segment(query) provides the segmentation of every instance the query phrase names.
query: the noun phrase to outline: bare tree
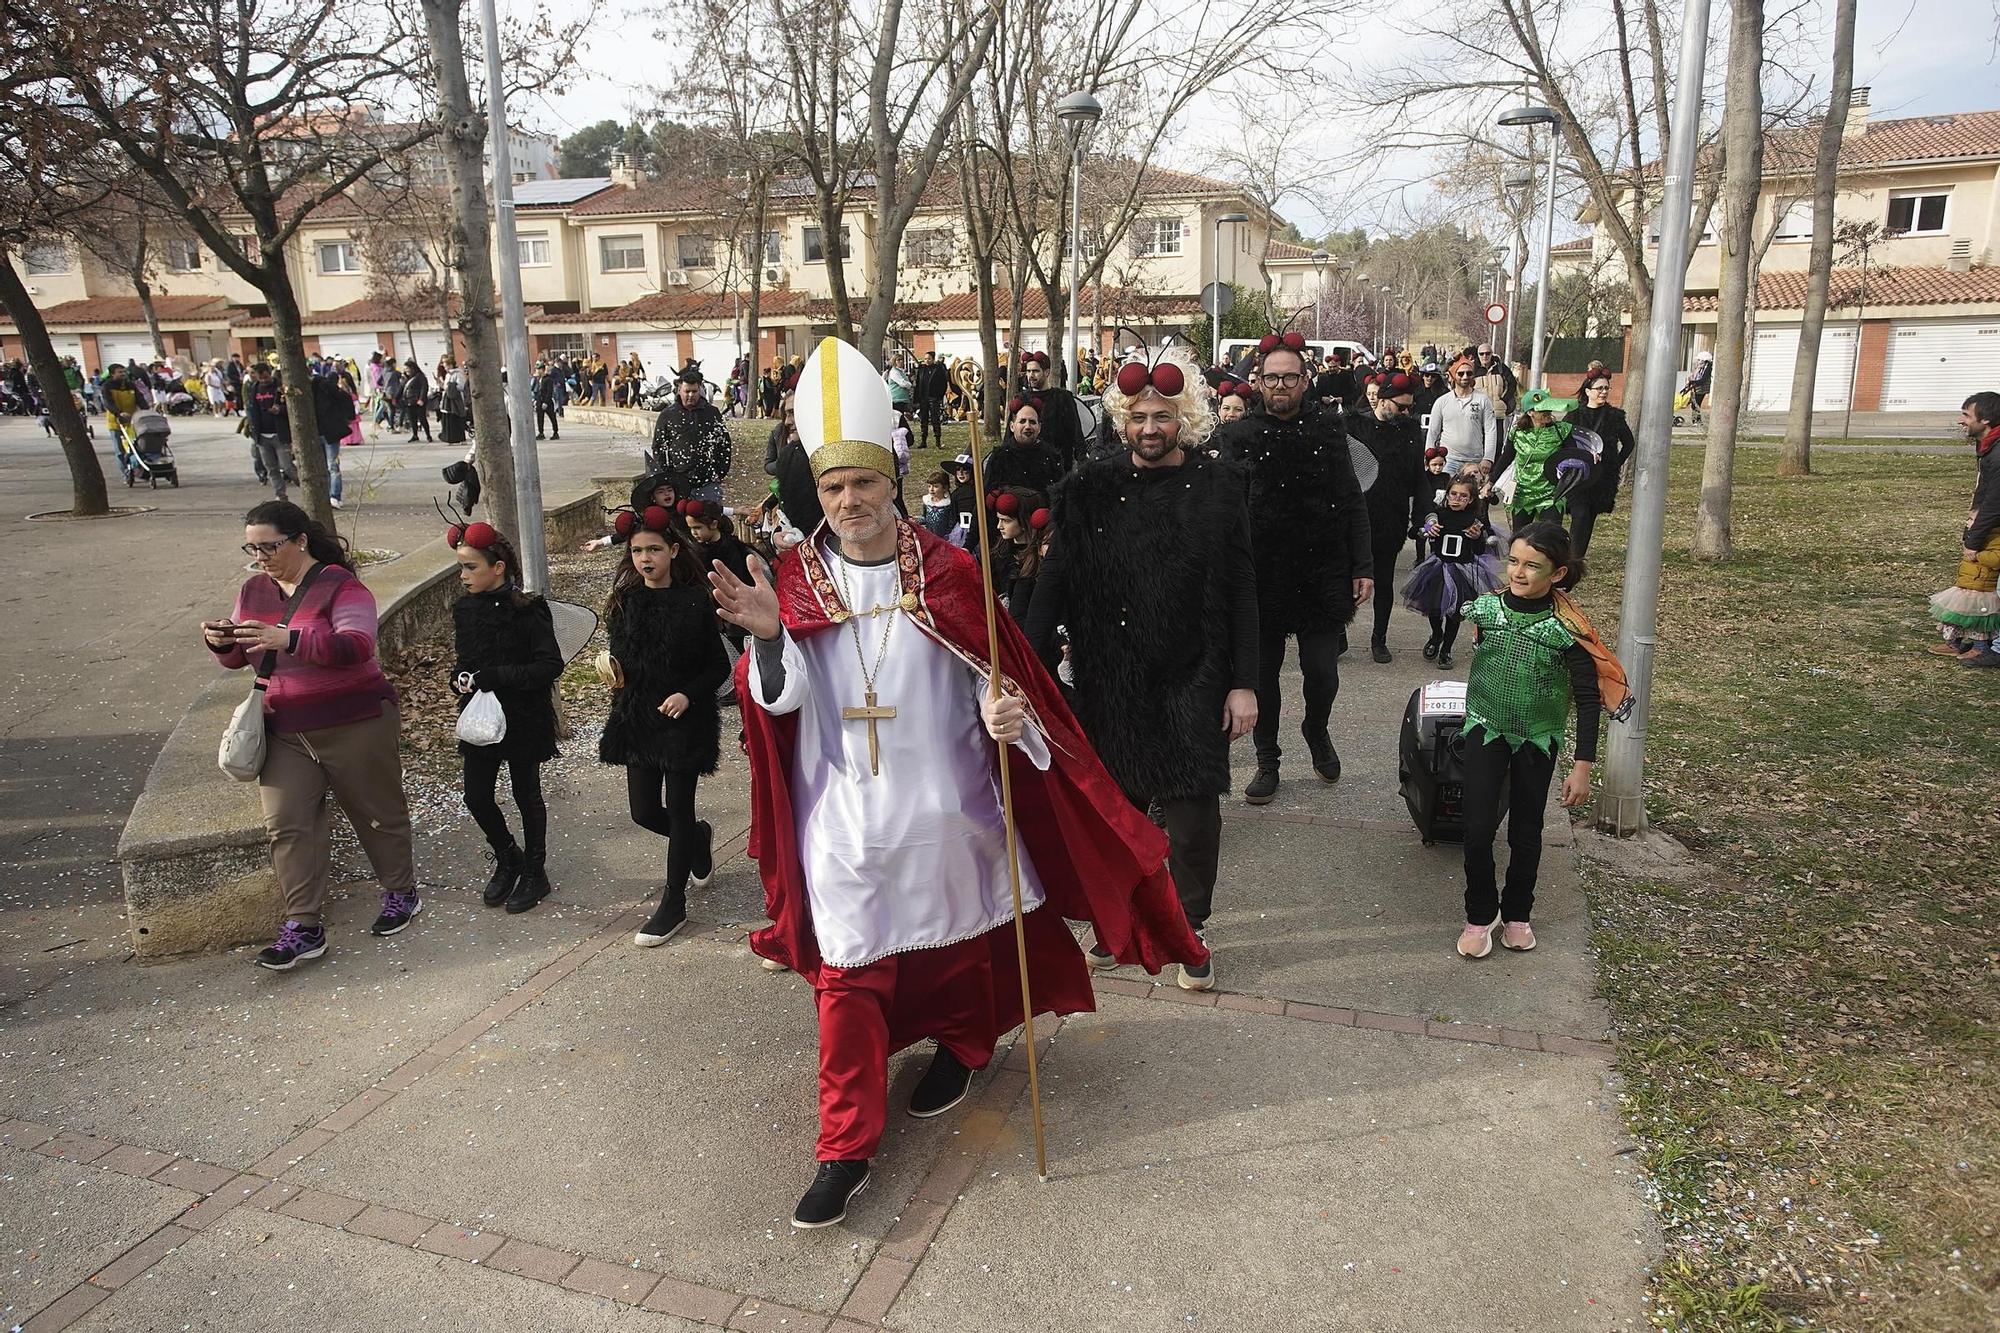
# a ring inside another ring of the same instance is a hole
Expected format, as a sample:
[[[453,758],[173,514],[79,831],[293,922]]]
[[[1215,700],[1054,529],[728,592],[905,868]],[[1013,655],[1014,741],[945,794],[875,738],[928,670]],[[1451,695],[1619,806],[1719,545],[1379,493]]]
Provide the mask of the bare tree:
[[[1700,559],[1725,560],[1732,552],[1730,517],[1736,437],[1747,376],[1745,314],[1755,276],[1751,265],[1758,203],[1762,186],[1764,123],[1762,79],[1765,27],[1764,0],[1733,0],[1723,127],[1724,174],[1717,216],[1720,267],[1715,358],[1701,486],[1691,551]]]
[[[152,284],[162,265],[161,247],[168,242],[154,218],[160,211],[155,200],[140,201],[131,194],[114,191],[105,194],[97,206],[86,213],[72,211],[66,233],[84,249],[128,281],[138,301],[156,357],[166,359],[169,353],[157,312]]]
[[[1833,263],[1835,195],[1839,155],[1851,97],[1857,0],[1835,0],[1831,83],[1827,108],[1821,121],[1813,175],[1813,227],[1808,265],[1808,279],[1785,435],[1778,462],[1779,476],[1809,475],[1812,432],[1812,408]]]
[[[314,212],[435,131],[430,125],[384,126],[365,113],[373,103],[390,101],[405,85],[416,54],[407,37],[384,25],[377,11],[328,0],[194,0],[181,11],[172,42],[118,16],[87,23],[74,7],[43,0],[0,0],[0,19],[36,68],[39,91],[65,114],[88,122],[162,197],[227,268],[257,290],[270,311],[307,510],[320,522],[333,525],[324,452],[309,445],[318,436],[304,352],[301,307],[289,272],[295,238]]]

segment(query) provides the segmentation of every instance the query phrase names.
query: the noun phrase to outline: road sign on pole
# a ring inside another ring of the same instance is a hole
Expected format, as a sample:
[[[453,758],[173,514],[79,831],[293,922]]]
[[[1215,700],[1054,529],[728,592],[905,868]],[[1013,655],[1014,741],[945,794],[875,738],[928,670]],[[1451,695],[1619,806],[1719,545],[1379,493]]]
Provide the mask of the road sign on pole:
[[[1507,308],[1505,304],[1496,301],[1487,305],[1484,312],[1485,321],[1490,325],[1496,327],[1504,323],[1507,317]]]
[[[1234,299],[1233,288],[1227,284],[1212,282],[1204,287],[1200,295],[1200,303],[1203,310],[1213,320],[1228,314],[1233,309]]]

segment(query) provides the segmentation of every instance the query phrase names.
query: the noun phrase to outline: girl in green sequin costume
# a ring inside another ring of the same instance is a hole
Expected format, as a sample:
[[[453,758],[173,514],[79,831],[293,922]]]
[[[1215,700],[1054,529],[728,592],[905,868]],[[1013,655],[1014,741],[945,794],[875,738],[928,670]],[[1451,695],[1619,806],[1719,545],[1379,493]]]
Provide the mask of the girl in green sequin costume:
[[[1541,519],[1557,520],[1566,510],[1566,501],[1558,494],[1548,461],[1569,442],[1574,427],[1557,416],[1576,408],[1575,400],[1556,397],[1545,389],[1530,390],[1522,399],[1523,414],[1529,424],[1516,426],[1501,447],[1494,465],[1494,476],[1502,475],[1512,463],[1512,493],[1508,502],[1512,520],[1511,529],[1516,532]]]
[[[1601,698],[1596,663],[1558,607],[1559,590],[1573,586],[1585,571],[1564,529],[1545,521],[1521,528],[1509,546],[1502,590],[1477,597],[1464,611],[1474,628],[1475,647],[1468,674],[1464,735],[1466,923],[1456,945],[1460,955],[1475,959],[1490,955],[1496,925],[1504,947],[1525,951],[1536,946],[1530,923],[1541,851],[1544,811],[1572,701],[1579,715],[1575,760],[1561,787],[1561,805],[1574,808],[1588,798],[1600,723]],[[1510,792],[1508,826],[1510,857],[1503,894],[1497,890],[1494,851],[1503,792]]]

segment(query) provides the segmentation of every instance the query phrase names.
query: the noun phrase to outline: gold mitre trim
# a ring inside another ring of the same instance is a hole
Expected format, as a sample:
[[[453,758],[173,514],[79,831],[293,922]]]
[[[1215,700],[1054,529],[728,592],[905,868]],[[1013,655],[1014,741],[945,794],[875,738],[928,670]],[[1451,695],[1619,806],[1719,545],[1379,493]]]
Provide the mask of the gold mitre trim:
[[[896,459],[892,450],[872,441],[840,439],[827,441],[809,454],[808,460],[813,475],[816,481],[831,469],[846,467],[861,467],[877,471],[893,479],[896,475]]]

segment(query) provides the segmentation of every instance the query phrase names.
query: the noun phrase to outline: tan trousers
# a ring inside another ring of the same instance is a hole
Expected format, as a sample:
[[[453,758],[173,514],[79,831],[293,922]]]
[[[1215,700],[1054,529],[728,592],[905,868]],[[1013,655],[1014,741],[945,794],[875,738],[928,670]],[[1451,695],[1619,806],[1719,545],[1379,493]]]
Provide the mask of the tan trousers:
[[[379,717],[321,730],[270,734],[259,789],[276,872],[285,901],[288,920],[318,924],[329,886],[330,856],[328,791],[349,817],[383,890],[414,893],[415,883],[410,820],[403,790],[399,748],[399,708],[388,701]]]

